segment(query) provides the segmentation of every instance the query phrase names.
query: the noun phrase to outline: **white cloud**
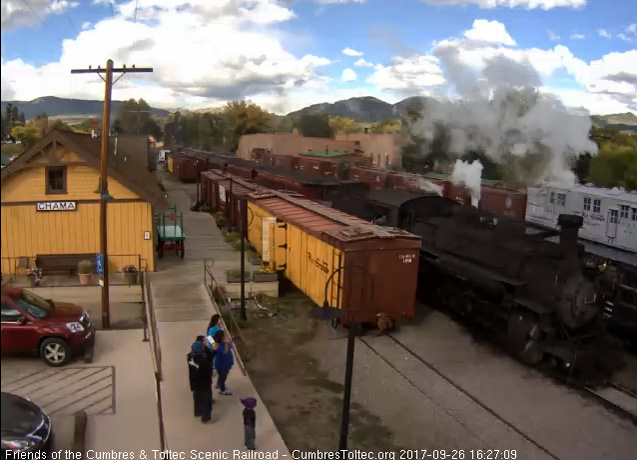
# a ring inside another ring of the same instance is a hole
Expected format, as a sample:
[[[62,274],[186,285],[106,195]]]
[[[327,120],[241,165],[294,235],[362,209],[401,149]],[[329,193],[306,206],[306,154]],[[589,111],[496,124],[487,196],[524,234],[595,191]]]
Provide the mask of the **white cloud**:
[[[345,55],[353,57],[358,57],[363,55],[363,53],[359,51],[350,48],[346,48],[342,50],[342,53]]]
[[[316,3],[324,5],[342,4],[351,3],[356,3],[361,4],[366,3],[367,0],[312,0]]]
[[[572,34],[570,38],[574,40],[579,40],[584,39],[587,37],[583,34],[579,34],[575,33],[576,34]]]
[[[562,38],[561,37],[551,30],[548,30],[549,38],[552,41],[558,41]]]
[[[496,44],[501,44],[509,46],[514,46],[516,43],[506,30],[505,25],[497,21],[489,21],[480,19],[474,21],[471,29],[465,31],[464,36],[468,39],[477,42]]]
[[[1,7],[1,26],[2,30],[9,30],[17,27],[30,26],[34,25],[46,20],[46,16],[50,14],[59,14],[71,8],[77,7],[79,3],[74,1],[62,0],[31,0],[27,2],[23,0],[1,0],[0,9]]]
[[[598,31],[598,35],[603,38],[611,38],[611,34],[605,29],[599,29]]]
[[[443,72],[438,63],[438,59],[432,56],[415,56],[413,57],[395,57],[390,66],[376,65],[374,74],[367,79],[367,83],[374,85],[382,90],[388,90],[406,92],[419,92],[434,87],[439,86],[445,83]]]
[[[82,23],[81,28],[82,30],[86,30],[90,28],[92,24],[90,24],[92,23],[87,21]]]
[[[375,66],[371,63],[362,58],[359,58],[354,64],[355,66],[360,67],[373,67]]]
[[[625,31],[619,34],[618,35],[619,38],[625,41],[633,41],[637,42],[637,24],[632,24],[627,27],[626,27]]]
[[[348,68],[343,71],[341,79],[345,82],[352,82],[356,81],[358,77],[355,71],[349,68]]]
[[[70,69],[102,65],[111,57],[117,65],[153,66],[155,73],[145,76],[129,75],[118,82],[114,89],[114,99],[141,98],[162,107],[209,106],[231,100],[271,94],[280,96],[299,90],[317,78],[317,69],[330,63],[328,59],[309,54],[301,57],[294,56],[284,48],[282,43],[295,40],[276,29],[274,25],[293,17],[293,12],[272,0],[189,0],[190,8],[183,8],[181,0],[138,1],[138,24],[131,20],[136,0],[121,5],[116,17],[101,20],[89,30],[82,31],[74,40],[65,40],[59,61],[36,67],[19,59],[2,62],[2,94],[14,94],[16,99],[28,100],[47,95],[82,98],[101,99],[103,91],[102,82],[94,76],[70,75]]]
[[[475,5],[485,9],[491,9],[500,7],[549,10],[555,8],[580,8],[586,6],[587,0],[420,0],[427,3],[439,5]]]

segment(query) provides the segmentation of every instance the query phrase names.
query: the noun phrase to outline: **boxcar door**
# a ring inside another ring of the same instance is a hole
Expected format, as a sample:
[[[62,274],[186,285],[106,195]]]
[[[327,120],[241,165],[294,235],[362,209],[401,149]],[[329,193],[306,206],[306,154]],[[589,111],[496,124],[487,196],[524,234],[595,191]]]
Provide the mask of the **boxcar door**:
[[[610,208],[608,212],[607,221],[606,236],[611,239],[616,238],[617,234],[617,229],[619,217],[619,210],[617,209]]]
[[[287,267],[287,229],[288,225],[284,222],[278,220],[274,226],[274,245],[272,253],[274,254],[274,259],[276,264],[275,269],[285,271]]]

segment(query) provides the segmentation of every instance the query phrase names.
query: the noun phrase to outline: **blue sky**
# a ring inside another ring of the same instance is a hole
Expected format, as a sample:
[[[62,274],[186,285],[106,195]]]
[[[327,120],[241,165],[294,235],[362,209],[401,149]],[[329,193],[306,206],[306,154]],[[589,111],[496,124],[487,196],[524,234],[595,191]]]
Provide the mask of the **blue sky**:
[[[152,65],[156,69],[151,81],[127,80],[117,98],[140,93],[154,104],[164,106],[217,105],[230,98],[246,97],[280,112],[310,103],[368,94],[393,102],[412,94],[452,94],[445,88],[451,81],[432,43],[451,38],[466,65],[479,75],[480,51],[486,56],[502,53],[517,61],[529,58],[535,68],[541,68],[542,87],[559,96],[568,106],[578,102],[595,112],[634,111],[637,106],[637,42],[637,3],[633,0],[534,0],[546,6],[572,4],[580,7],[535,8],[507,7],[516,0],[497,0],[498,8],[480,8],[494,0],[216,0],[139,0],[135,25],[135,1],[77,0],[2,0],[2,98],[27,99],[51,94],[63,97],[101,97],[97,86],[67,77],[71,66],[100,65],[107,57],[133,59],[139,65]],[[490,46],[476,44],[462,35],[472,28],[479,43],[486,37]],[[122,49],[145,41],[153,44],[146,50],[137,48],[125,55]],[[516,45],[507,44],[503,34],[489,42],[500,26]],[[342,81],[347,68],[357,74],[354,81]],[[362,56],[343,55],[345,47],[361,52]],[[373,66],[353,65],[360,57]],[[430,59],[441,69],[422,65]],[[483,20],[482,27],[477,30],[475,20]]]

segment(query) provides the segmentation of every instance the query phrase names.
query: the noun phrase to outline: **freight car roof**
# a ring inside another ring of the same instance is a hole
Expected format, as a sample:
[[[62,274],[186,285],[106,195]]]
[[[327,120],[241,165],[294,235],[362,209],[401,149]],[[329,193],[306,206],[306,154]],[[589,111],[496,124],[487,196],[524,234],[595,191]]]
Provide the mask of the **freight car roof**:
[[[342,151],[322,150],[309,150],[298,154],[301,156],[320,157],[331,158],[350,155],[352,153]]]
[[[370,191],[369,200],[379,203],[398,208],[407,202],[425,196],[434,196],[439,197],[438,194],[426,192],[419,193],[402,190],[386,189],[376,190]]]
[[[255,164],[254,166],[257,171],[261,171],[269,173],[273,175],[281,176],[295,181],[301,183],[311,185],[335,185],[339,182],[334,179],[326,177],[314,176],[308,174],[297,170],[285,170],[272,166]]]
[[[420,244],[420,237],[398,229],[379,226],[312,201],[300,198],[292,197],[284,193],[268,191],[264,193],[255,192],[249,195],[259,206],[283,221],[295,226],[308,233],[321,239],[325,237],[331,238],[341,243],[375,239],[392,239],[413,240],[414,248]]]

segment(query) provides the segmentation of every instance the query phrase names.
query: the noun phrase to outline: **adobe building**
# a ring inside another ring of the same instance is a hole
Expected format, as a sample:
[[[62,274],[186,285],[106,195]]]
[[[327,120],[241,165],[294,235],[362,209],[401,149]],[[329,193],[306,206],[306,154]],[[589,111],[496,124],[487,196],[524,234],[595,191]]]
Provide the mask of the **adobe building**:
[[[1,236],[2,274],[23,274],[26,269],[35,267],[38,257],[48,256],[40,259],[89,259],[94,261],[99,249],[100,197],[99,193],[100,171],[100,138],[93,138],[89,135],[54,129],[41,140],[14,159],[1,173]],[[121,272],[124,265],[133,264],[138,269],[155,271],[155,249],[156,233],[154,212],[165,210],[168,204],[156,178],[135,156],[144,158],[142,154],[129,151],[112,141],[109,156],[108,183],[110,198],[107,210],[109,271]]]

